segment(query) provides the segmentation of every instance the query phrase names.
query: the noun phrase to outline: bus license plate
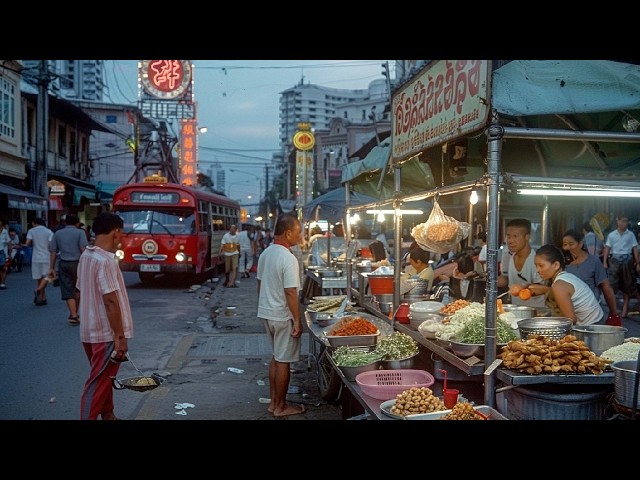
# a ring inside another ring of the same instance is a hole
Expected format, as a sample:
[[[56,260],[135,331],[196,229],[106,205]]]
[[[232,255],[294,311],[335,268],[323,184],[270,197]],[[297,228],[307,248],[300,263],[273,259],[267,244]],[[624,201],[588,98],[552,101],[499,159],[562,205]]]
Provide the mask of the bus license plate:
[[[141,265],[140,266],[140,271],[143,272],[160,272],[160,265],[158,264],[143,264]]]

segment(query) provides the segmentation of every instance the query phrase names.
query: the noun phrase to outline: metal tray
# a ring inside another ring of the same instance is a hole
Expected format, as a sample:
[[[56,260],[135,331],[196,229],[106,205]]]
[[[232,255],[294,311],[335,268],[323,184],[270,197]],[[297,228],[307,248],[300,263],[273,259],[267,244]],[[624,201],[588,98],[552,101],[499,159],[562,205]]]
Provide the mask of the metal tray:
[[[380,334],[380,328],[375,334],[344,336],[340,336],[328,335],[332,330],[339,326],[342,321],[353,317],[366,319],[377,326],[368,316],[361,314],[354,315],[346,315],[342,317],[335,323],[327,327],[323,330],[323,336],[331,347],[344,346],[359,346],[376,345]]]
[[[323,334],[330,346],[334,347],[343,346],[357,346],[376,345],[378,338],[380,334],[379,330],[376,334],[363,335],[343,336],[329,336],[325,330]],[[336,325],[331,325],[333,326],[327,327],[330,329]]]
[[[406,420],[439,420],[446,415],[451,412],[451,409],[441,411],[422,414],[417,414],[409,415],[403,418]],[[479,406],[474,406],[474,409],[483,415],[488,416],[487,420],[509,420],[493,408],[485,405],[481,405]]]

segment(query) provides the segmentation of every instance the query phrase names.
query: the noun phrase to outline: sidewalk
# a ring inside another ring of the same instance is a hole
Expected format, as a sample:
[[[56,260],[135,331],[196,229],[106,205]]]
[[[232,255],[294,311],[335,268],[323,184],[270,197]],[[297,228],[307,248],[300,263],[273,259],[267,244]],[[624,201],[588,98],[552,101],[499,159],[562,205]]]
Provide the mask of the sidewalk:
[[[260,401],[269,398],[268,365],[271,358],[271,349],[262,324],[257,320],[257,291],[255,273],[248,279],[240,279],[239,288],[228,289],[223,287],[224,275],[218,283],[205,283],[195,294],[196,300],[205,302],[209,315],[194,319],[194,333],[183,338],[171,356],[164,371],[157,373],[167,374],[165,382],[157,388],[148,392],[135,419],[144,420],[342,420],[341,406],[329,404],[320,398],[317,386],[315,363],[311,362],[311,372],[306,368],[309,340],[308,333],[303,333],[301,361],[293,365],[288,401],[307,405],[307,410],[304,414],[277,418],[267,412],[268,405]],[[241,369],[242,373],[229,372],[228,368]],[[176,404],[183,404],[184,408],[176,409]]]

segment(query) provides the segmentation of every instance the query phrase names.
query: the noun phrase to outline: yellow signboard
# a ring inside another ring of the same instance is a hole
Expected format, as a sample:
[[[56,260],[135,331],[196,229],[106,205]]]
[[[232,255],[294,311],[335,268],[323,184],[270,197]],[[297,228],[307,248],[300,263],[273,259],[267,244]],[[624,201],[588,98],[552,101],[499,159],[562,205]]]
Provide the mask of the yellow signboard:
[[[150,176],[144,177],[144,183],[167,183],[167,177],[160,176],[156,174]]]
[[[293,141],[294,147],[298,150],[304,151],[313,149],[315,142],[315,137],[313,133],[308,131],[297,131],[293,137]]]

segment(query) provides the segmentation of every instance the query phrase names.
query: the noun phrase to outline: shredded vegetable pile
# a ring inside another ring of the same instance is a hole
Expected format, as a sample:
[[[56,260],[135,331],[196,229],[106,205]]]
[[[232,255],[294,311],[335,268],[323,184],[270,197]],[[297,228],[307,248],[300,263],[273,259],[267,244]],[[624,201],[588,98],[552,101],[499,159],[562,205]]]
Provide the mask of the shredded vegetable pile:
[[[438,325],[434,336],[445,341],[453,340],[462,343],[484,344],[484,339],[485,305],[477,302],[472,302],[470,305],[458,310],[449,317],[449,323],[445,323]],[[508,341],[518,339],[511,325],[508,314],[502,314],[497,317],[496,325],[498,338],[498,343],[507,343]],[[468,331],[462,332],[467,325],[469,325]],[[468,341],[473,339],[478,341]]]
[[[349,319],[330,331],[329,336],[343,336],[366,335],[372,335],[378,333],[377,327],[369,321],[363,318],[357,317]]]
[[[356,367],[370,364],[380,360],[381,358],[380,354],[374,351],[364,351],[360,349],[347,346],[340,346],[333,352],[333,358],[337,366],[342,367]]]
[[[410,357],[418,353],[418,343],[408,335],[397,331],[390,335],[379,340],[375,350],[374,351],[381,355],[383,360],[398,360]]]
[[[485,326],[484,315],[483,318],[475,318],[466,322],[462,328],[455,334],[455,341],[460,343],[479,344],[485,344]],[[497,337],[497,343],[501,344],[505,344],[512,340],[517,340],[518,338],[511,326],[498,318],[496,323]]]

